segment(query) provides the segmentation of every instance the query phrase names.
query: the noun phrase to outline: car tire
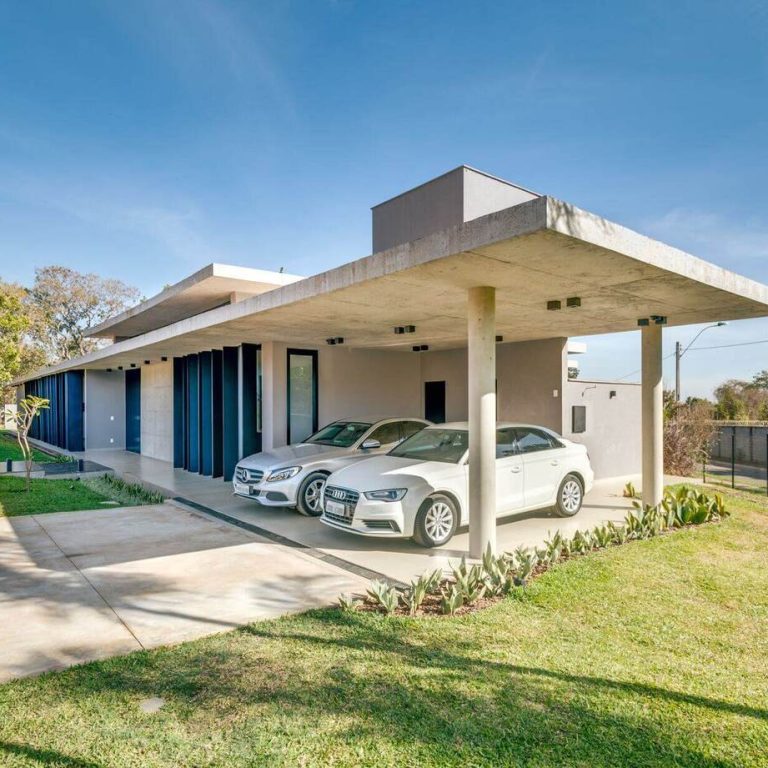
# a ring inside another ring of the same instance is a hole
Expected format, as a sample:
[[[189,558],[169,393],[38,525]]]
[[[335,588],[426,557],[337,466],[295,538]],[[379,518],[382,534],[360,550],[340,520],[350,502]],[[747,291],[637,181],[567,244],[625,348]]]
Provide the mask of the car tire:
[[[572,517],[578,513],[581,508],[583,502],[584,490],[581,480],[574,474],[568,474],[563,479],[559,487],[554,512],[560,517]]]
[[[321,501],[323,488],[327,479],[327,474],[320,472],[312,472],[305,478],[300,487],[297,494],[297,511],[304,516],[319,517],[322,513]]]
[[[440,494],[436,494],[427,498],[422,504],[416,517],[413,538],[420,546],[432,548],[440,546],[448,542],[453,536],[458,526],[458,512],[455,502],[447,496]]]

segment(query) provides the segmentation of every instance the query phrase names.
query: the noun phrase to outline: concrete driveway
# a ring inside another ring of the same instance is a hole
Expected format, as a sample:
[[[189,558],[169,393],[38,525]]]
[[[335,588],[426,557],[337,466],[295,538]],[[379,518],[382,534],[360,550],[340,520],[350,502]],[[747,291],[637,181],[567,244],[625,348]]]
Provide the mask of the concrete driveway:
[[[229,629],[259,619],[328,604],[342,592],[361,591],[367,582],[361,577],[298,550],[278,544],[168,502],[158,505],[8,518],[0,518],[0,681],[149,647],[174,643]]]

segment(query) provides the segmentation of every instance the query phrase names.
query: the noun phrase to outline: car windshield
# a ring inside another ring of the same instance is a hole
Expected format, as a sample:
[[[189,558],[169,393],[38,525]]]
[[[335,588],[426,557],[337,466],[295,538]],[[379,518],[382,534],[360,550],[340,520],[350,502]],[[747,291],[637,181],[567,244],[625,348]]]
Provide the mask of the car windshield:
[[[344,421],[335,422],[323,428],[305,440],[304,442],[308,443],[340,447],[350,447],[371,427],[370,423]]]
[[[427,428],[417,433],[402,442],[390,451],[388,455],[426,461],[434,461],[450,463],[458,463],[466,452],[468,445],[468,432],[463,430]]]

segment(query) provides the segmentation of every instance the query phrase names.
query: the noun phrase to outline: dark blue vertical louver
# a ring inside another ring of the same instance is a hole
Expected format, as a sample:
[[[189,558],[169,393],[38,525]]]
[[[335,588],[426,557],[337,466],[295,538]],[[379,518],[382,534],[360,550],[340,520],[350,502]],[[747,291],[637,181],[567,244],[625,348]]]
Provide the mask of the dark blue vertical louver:
[[[125,370],[125,417],[126,421],[125,428],[126,450],[137,453],[141,453],[141,369]]]
[[[212,389],[212,353],[207,351],[199,354],[200,377],[200,467],[199,472],[204,475],[212,475],[213,467],[213,412]]]
[[[221,350],[212,350],[212,360],[212,477],[221,477],[223,473],[223,436],[222,432],[223,420],[222,406],[223,362]]]
[[[186,467],[186,434],[187,428],[186,387],[186,358],[173,357],[173,467],[182,468]]]
[[[187,365],[187,470],[197,473],[200,469],[200,418],[199,357],[196,353],[186,357]]]
[[[242,453],[244,457],[261,451],[261,433],[257,427],[258,389],[257,366],[257,353],[260,346],[251,344],[242,344],[241,349],[242,422]]]
[[[69,371],[65,373],[65,391],[66,413],[65,419],[66,429],[66,448],[71,451],[81,451],[85,450],[84,435],[84,371]]]
[[[222,354],[222,389],[221,393],[222,413],[222,444],[223,478],[228,481],[232,479],[236,464],[239,458],[238,449],[238,349],[234,347],[224,347]]]
[[[45,398],[49,401],[48,408],[39,411],[29,431],[30,437],[67,450],[76,451],[84,451],[83,406],[83,389],[84,373],[81,369],[47,376],[24,383],[24,394]]]

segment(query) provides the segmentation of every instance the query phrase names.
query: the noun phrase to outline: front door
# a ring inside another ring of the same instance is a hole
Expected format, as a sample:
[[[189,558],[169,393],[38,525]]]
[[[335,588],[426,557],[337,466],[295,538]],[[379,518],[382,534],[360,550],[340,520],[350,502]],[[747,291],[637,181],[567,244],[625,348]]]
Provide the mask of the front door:
[[[141,453],[141,369],[130,369],[125,371],[125,434],[126,450],[137,453]]]
[[[446,409],[445,400],[446,394],[445,389],[446,381],[429,381],[424,383],[424,418],[436,424],[446,423]]]

